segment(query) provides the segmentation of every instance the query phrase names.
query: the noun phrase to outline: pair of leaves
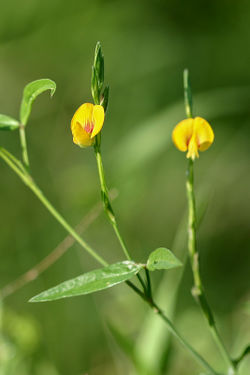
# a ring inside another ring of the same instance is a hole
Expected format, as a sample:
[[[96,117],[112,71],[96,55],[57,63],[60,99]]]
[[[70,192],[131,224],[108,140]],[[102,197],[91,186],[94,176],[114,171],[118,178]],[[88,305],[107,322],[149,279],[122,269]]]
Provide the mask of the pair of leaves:
[[[55,82],[49,79],[41,79],[32,82],[25,86],[22,99],[20,110],[20,121],[17,120],[9,116],[4,115],[0,113],[0,130],[11,130],[9,131],[15,130],[19,128],[21,124],[25,126],[29,118],[30,112],[31,114],[32,105],[37,96],[45,91],[50,90],[52,97],[56,89],[56,85]]]
[[[55,300],[70,297],[88,294],[94,292],[109,288],[130,279],[142,270],[146,266],[142,264],[138,264],[133,261],[124,261],[107,266],[101,269],[94,270],[70,280],[64,282],[52,288],[47,290],[32,298],[29,302],[42,302]],[[163,248],[159,248],[150,254],[147,263],[146,268],[151,271],[162,269],[169,269],[181,266],[181,262],[174,256],[170,250]]]

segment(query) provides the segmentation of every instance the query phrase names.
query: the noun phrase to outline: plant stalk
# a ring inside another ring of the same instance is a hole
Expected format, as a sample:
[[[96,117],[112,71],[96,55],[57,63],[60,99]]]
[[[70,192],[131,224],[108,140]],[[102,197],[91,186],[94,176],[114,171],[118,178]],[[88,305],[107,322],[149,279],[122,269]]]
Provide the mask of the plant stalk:
[[[107,267],[108,263],[92,249],[90,245],[83,240],[78,234],[66,221],[58,212],[54,207],[48,200],[39,188],[35,183],[31,176],[28,172],[24,173],[10,158],[8,158],[4,151],[0,148],[0,156],[9,166],[21,179],[33,192],[48,210],[52,215],[64,228],[88,253],[98,261],[102,265]]]
[[[205,317],[208,322],[210,330],[224,359],[229,366],[230,373],[235,375],[235,368],[234,363],[229,354],[218,332],[213,315],[212,311],[207,301],[201,279],[200,274],[199,258],[199,254],[197,250],[196,239],[196,219],[195,198],[194,191],[193,168],[193,162],[190,158],[188,162],[187,177],[186,185],[188,204],[188,248],[192,271],[193,272],[194,286],[192,289],[192,293],[194,297],[200,305],[201,308]]]
[[[103,266],[107,266],[109,264],[91,248],[76,232],[65,220],[50,203],[35,183],[29,173],[23,168],[21,162],[15,159],[12,155],[2,148],[0,148],[0,156],[7,164],[33,192],[44,205],[52,215],[81,246],[93,257]],[[171,321],[170,321],[159,307],[155,303],[152,298],[148,296],[144,293],[131,282],[127,280],[126,284],[138,294],[159,316],[163,319],[171,333],[178,339],[187,350],[191,353],[198,363],[212,375],[218,375],[216,371],[194,350],[178,332]]]
[[[172,335],[176,337],[183,346],[195,359],[204,369],[208,371],[209,374],[214,375],[219,375],[208,363],[187,341],[182,337],[173,324],[165,314],[157,305],[152,299],[144,294],[133,284],[129,281],[126,281],[127,285],[133,289],[154,311],[155,313],[161,317],[167,326],[168,330],[172,333]]]
[[[29,171],[30,167],[28,154],[26,138],[25,127],[23,124],[20,124],[19,130],[20,140],[21,147],[22,153],[22,158],[26,169]]]
[[[236,370],[234,362],[230,356],[219,334],[216,326],[212,311],[207,301],[201,279],[200,275],[199,256],[196,240],[196,213],[194,187],[194,178],[193,167],[194,163],[192,159],[188,159],[188,163],[186,185],[188,204],[188,248],[194,282],[194,286],[192,289],[192,293],[194,297],[200,305],[203,313],[208,322],[210,330],[225,361],[229,366],[229,373],[233,375],[236,373]],[[192,107],[192,93],[189,78],[189,73],[186,68],[183,75],[184,93],[184,102],[186,114],[188,118],[193,118]]]

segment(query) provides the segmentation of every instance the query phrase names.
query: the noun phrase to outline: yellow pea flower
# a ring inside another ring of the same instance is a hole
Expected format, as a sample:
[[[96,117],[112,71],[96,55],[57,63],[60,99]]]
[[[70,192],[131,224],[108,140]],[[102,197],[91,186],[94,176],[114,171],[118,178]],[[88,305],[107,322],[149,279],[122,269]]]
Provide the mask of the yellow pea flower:
[[[103,106],[99,105],[94,105],[91,103],[84,103],[77,109],[71,121],[71,129],[73,137],[73,142],[81,147],[85,147],[93,145],[94,141],[94,137],[101,131],[104,121],[104,110]]]
[[[172,139],[175,145],[179,150],[184,152],[187,151],[187,158],[191,158],[193,160],[199,157],[198,151],[205,151],[210,147],[214,140],[214,133],[209,123],[204,119],[200,117],[186,119],[178,123],[175,127],[172,133]]]

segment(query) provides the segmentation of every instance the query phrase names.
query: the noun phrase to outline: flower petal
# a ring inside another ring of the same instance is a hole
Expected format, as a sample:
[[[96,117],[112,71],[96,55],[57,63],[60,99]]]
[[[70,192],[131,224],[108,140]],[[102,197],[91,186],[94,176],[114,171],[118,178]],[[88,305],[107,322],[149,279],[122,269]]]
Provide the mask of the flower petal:
[[[92,130],[91,138],[94,138],[101,130],[103,126],[104,120],[104,110],[103,106],[99,105],[95,105],[93,109],[92,122],[93,120],[94,125],[93,132]]]
[[[78,122],[75,121],[71,123],[71,129],[73,136],[73,142],[79,146],[81,147],[85,147],[90,146],[93,144],[93,140],[91,138],[90,134],[85,131],[82,125]]]
[[[94,105],[91,103],[84,103],[77,109],[72,119],[72,123],[74,121],[80,122],[79,123],[84,126],[87,122],[91,122],[92,121],[92,117]]]
[[[188,149],[188,145],[190,141],[193,134],[194,120],[195,119],[190,118],[182,121],[177,124],[174,129],[172,133],[172,139],[176,147],[181,151],[185,151]]]
[[[78,145],[82,147],[84,147],[89,146],[93,144],[93,141],[90,136],[90,133],[87,133],[84,128],[87,123],[91,123],[92,122],[92,118],[93,110],[94,105],[90,103],[84,103],[77,109],[72,119],[71,124],[71,129],[73,136],[73,142]]]
[[[194,134],[195,132],[197,138],[198,148],[200,151],[204,151],[208,149],[210,147],[214,140],[214,133],[209,123],[204,119],[200,117],[196,117],[194,120]]]

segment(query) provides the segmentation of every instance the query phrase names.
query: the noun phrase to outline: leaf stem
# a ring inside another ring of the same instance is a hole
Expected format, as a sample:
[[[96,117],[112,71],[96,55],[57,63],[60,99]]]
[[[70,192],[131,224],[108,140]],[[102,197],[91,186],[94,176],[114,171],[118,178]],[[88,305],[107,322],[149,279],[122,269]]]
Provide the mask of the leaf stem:
[[[5,153],[1,147],[0,149],[0,156],[8,165],[21,179],[33,192],[48,210],[52,215],[64,228],[83,248],[103,266],[107,266],[108,264],[104,259],[95,252],[90,245],[81,238],[78,234],[66,221],[63,217],[54,207],[48,200],[36,184],[28,172],[24,173]]]
[[[145,271],[147,283],[147,290],[149,298],[153,299],[152,298],[152,291],[151,282],[149,270],[146,268],[145,267]]]
[[[28,172],[30,168],[30,167],[28,154],[26,138],[25,127],[23,124],[20,124],[19,130],[20,140],[21,147],[22,153],[22,158],[25,166]]]

